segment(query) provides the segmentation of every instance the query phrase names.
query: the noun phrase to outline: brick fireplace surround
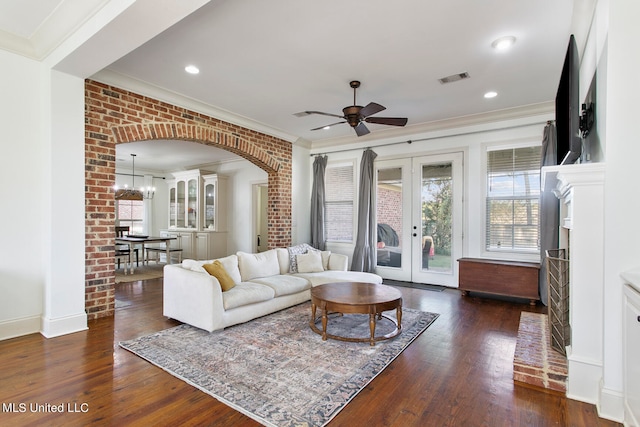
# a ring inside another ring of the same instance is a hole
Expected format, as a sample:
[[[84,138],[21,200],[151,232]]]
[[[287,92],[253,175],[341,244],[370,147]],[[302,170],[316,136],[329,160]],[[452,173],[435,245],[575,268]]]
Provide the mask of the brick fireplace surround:
[[[230,151],[248,160],[268,173],[268,247],[291,245],[291,210],[292,148],[290,142],[215,119],[209,116],[94,81],[86,80],[85,85],[85,308],[89,320],[113,315],[115,307],[115,265],[114,254],[115,232],[115,201],[112,189],[115,182],[116,144],[147,140],[171,139],[196,142]]]
[[[513,365],[513,377],[514,381],[537,388],[560,393],[564,395],[567,389],[566,383],[568,374],[566,357],[552,349],[549,335],[548,316],[544,314],[526,312],[522,312],[519,327]]]

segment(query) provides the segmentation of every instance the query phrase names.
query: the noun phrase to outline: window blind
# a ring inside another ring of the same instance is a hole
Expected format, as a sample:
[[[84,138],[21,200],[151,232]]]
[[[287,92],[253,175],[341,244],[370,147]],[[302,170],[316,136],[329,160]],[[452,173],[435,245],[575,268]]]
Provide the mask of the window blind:
[[[328,241],[353,242],[354,200],[355,191],[354,184],[353,164],[348,165],[332,166],[327,166],[325,173],[325,228]]]
[[[540,146],[487,151],[487,189],[486,212],[486,250],[521,251],[539,251],[539,206],[540,184]]]

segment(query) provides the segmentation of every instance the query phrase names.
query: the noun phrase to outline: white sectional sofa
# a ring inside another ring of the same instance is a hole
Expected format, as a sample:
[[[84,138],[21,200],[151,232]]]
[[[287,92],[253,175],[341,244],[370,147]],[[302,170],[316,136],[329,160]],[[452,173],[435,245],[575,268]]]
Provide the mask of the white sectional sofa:
[[[299,246],[291,248],[279,248],[256,254],[242,252],[218,259],[235,284],[233,288],[224,292],[217,278],[205,271],[203,264],[211,264],[214,260],[205,261],[185,260],[180,264],[169,264],[164,267],[164,279],[163,314],[168,317],[211,332],[256,318],[309,300],[311,287],[326,283],[348,281],[382,284],[382,277],[372,273],[347,271],[348,258],[344,255],[327,252],[321,252]]]

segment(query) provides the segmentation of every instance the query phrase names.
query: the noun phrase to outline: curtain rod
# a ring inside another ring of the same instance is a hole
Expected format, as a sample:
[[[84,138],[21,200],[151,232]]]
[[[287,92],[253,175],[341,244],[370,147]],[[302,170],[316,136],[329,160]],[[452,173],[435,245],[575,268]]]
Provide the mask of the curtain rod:
[[[128,176],[141,177],[145,177],[145,175],[135,174],[136,175],[129,173],[117,173],[116,171],[116,175]],[[152,176],[153,179],[167,179],[164,177]]]
[[[314,154],[310,154],[310,157],[318,156],[343,152],[364,150],[372,148],[403,144],[410,144],[414,142],[418,142],[431,140],[448,138],[473,134],[477,134],[497,131],[514,129],[523,127],[523,125],[514,125],[512,126],[496,129],[490,129],[473,131],[463,132],[448,135],[428,137],[413,140],[399,141],[383,144],[361,148],[352,148],[330,151],[322,152]],[[556,120],[549,120],[547,121],[538,123],[539,124],[550,124]],[[537,124],[536,123],[532,123],[525,126]]]

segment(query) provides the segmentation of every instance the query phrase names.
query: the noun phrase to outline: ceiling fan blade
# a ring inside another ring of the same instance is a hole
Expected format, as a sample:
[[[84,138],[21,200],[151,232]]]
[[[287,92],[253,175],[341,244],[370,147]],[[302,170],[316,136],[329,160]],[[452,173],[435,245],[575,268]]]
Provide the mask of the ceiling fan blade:
[[[359,137],[370,133],[369,129],[366,126],[364,122],[360,122],[357,126],[354,127],[355,131]]]
[[[407,118],[402,118],[382,117],[368,117],[364,119],[368,123],[381,124],[385,125],[400,126],[405,126],[408,120]]]
[[[377,113],[386,109],[387,108],[379,104],[372,102],[371,102],[360,110],[360,115],[363,117],[367,117]]]
[[[346,121],[340,121],[342,122],[338,122],[331,124],[319,127],[310,130],[312,131],[324,129],[328,127],[329,127],[340,124],[347,123]]]
[[[328,113],[317,111],[304,111],[302,112],[293,114],[298,117],[308,116],[307,115],[315,114],[327,116],[340,118],[344,118],[343,116],[335,114]]]

